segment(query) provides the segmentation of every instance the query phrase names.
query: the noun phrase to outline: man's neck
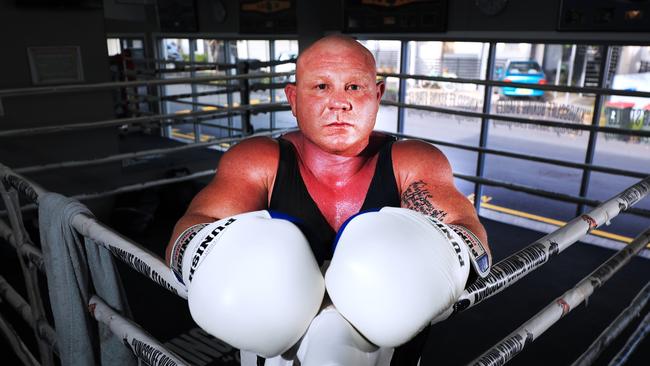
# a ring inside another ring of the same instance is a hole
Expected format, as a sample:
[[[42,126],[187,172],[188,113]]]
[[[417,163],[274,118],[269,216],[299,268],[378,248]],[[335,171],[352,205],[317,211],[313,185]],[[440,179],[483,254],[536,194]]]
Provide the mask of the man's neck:
[[[371,152],[372,148],[372,144],[366,143],[358,154],[347,156],[337,154],[325,151],[300,134],[297,143],[299,157],[302,167],[310,174],[319,181],[333,187],[344,185],[367,166],[369,162],[375,154]]]

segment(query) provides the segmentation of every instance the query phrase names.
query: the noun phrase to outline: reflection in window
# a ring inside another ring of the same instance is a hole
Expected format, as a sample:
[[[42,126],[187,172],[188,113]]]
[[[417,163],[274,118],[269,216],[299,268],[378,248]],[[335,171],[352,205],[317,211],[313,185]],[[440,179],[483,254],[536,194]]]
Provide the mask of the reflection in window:
[[[401,45],[400,41],[376,40],[360,40],[359,42],[367,48],[373,55],[376,61],[377,68],[377,72],[382,73],[399,73],[400,67],[400,49]],[[397,132],[397,113],[398,109],[395,107],[382,105],[379,109],[375,129],[391,132]],[[392,101],[396,102],[398,100],[399,82],[398,78],[389,77],[384,80],[385,86],[385,91],[382,100]]]
[[[488,43],[471,42],[409,42],[408,48],[409,58],[408,72],[412,74],[453,78],[483,79],[487,62]],[[406,102],[412,104],[480,112],[483,104],[484,87],[474,84],[407,79]]]
[[[169,61],[176,61],[181,62],[186,61],[190,62],[190,52],[189,39],[177,39],[167,38],[162,40],[162,46],[160,50],[162,59]],[[174,63],[168,64],[167,68],[174,68]]]
[[[274,43],[274,59],[277,60],[284,61],[298,58],[298,41],[294,40],[276,40]],[[290,111],[284,111],[282,112],[273,112],[271,119],[272,127],[282,129],[296,126],[296,122],[295,118]],[[285,93],[283,89],[275,89],[271,91],[272,102],[285,102],[287,101]],[[283,64],[272,67],[274,72],[295,72],[295,63],[293,62]],[[295,82],[295,75],[278,77],[273,79],[273,83]]]
[[[470,42],[425,42],[413,41],[408,44],[410,62],[408,66],[408,73],[429,76],[439,76],[453,78],[484,79],[485,71],[487,64],[487,52],[489,47],[488,43]],[[424,83],[436,83],[438,82],[422,81]]]
[[[107,46],[108,54],[109,56],[113,56],[121,53],[121,49],[120,45],[119,38],[107,38]]]
[[[275,60],[286,61],[296,59],[298,55],[298,42],[294,40],[277,40],[275,43]],[[295,72],[295,62],[288,62],[290,63],[281,64],[274,67],[274,72],[280,73],[287,72]],[[278,83],[287,82],[295,82],[295,76],[291,75],[291,76],[274,77],[274,82]],[[278,102],[287,100],[283,92],[276,91],[275,96],[275,101]]]
[[[563,44],[497,43],[494,73],[495,79],[510,82],[517,82],[542,85],[547,84],[567,86],[580,86],[597,87],[599,78],[602,53],[602,47],[587,45]],[[518,99],[533,98],[552,103],[568,103],[587,105],[593,104],[593,98],[587,97],[582,101],[583,96],[566,93],[550,92],[537,89],[522,88],[514,87],[495,88],[499,93],[500,99]]]
[[[650,137],[638,136],[616,133],[598,133],[594,158],[595,164],[644,173],[650,175]],[[650,98],[643,98],[625,99],[629,101],[615,100],[622,97],[607,96],[603,106],[599,123],[602,126],[613,127],[633,131],[650,131]]]
[[[650,91],[650,46],[611,46],[610,63],[611,89],[634,91]],[[650,98],[613,95],[615,96],[605,96],[599,125],[632,130],[650,130]],[[601,146],[611,145],[615,150],[614,145],[625,144],[625,149],[630,149],[631,157],[641,154],[649,159],[645,161],[646,167],[650,163],[650,159],[647,148],[650,142],[648,137],[629,136],[613,134],[601,134],[604,139]]]

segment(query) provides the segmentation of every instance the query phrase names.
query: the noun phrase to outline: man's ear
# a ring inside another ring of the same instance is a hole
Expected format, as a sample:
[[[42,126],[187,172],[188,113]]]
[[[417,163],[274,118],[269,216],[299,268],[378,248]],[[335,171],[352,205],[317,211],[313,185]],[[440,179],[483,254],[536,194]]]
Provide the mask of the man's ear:
[[[385,91],[385,84],[383,80],[379,80],[381,81],[377,81],[376,85],[377,87],[377,101],[381,101],[381,99]]]
[[[285,87],[284,89],[286,97],[290,105],[293,116],[296,117],[296,84],[294,83],[288,83]]]

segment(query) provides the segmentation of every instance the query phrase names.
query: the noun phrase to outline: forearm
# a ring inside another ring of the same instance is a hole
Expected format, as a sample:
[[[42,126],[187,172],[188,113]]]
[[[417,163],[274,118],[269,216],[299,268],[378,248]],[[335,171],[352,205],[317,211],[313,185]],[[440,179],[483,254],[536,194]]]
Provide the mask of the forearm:
[[[194,225],[205,223],[209,223],[213,222],[218,219],[213,217],[194,213],[189,214],[185,214],[176,224],[174,228],[169,242],[166,249],[165,254],[165,259],[167,264],[170,264],[170,257],[172,248],[174,243],[179,236],[188,228]]]

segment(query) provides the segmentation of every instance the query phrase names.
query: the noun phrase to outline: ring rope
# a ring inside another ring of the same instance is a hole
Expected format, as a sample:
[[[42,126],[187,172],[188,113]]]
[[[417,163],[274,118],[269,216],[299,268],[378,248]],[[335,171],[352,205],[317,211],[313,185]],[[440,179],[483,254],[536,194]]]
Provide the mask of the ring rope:
[[[162,120],[171,120],[186,119],[192,117],[199,117],[220,116],[229,112],[233,112],[250,111],[254,112],[261,109],[265,111],[289,110],[288,104],[283,102],[278,103],[269,103],[250,105],[242,105],[235,107],[230,107],[214,111],[197,111],[180,114],[173,113],[140,117],[121,118],[99,121],[67,124],[43,127],[16,129],[0,131],[0,137],[9,137],[31,135],[44,134],[74,130],[82,130],[96,128],[148,123],[157,123]],[[180,123],[188,123],[186,122],[177,122]]]
[[[469,364],[475,366],[496,366],[505,364],[554,324],[589,297],[595,290],[599,288],[614,274],[629,262],[631,258],[644,248],[650,242],[650,227],[644,232],[636,237],[632,243],[615,254],[572,288],[556,299],[501,341]]]
[[[635,330],[621,350],[615,356],[610,362],[608,366],[621,366],[625,364],[638,346],[642,341],[650,330],[650,312],[646,314],[646,315],[639,325]]]
[[[242,140],[243,136],[236,136],[234,137],[218,138],[212,139],[208,141],[182,145],[173,147],[152,149],[112,155],[99,158],[84,160],[69,161],[39,165],[17,168],[13,170],[20,174],[39,172],[55,169],[77,167],[102,164],[129,159],[133,159],[145,156],[176,153],[187,150],[208,147],[225,143],[237,142]],[[270,136],[281,134],[297,130],[295,128],[261,132],[245,136],[248,137]]]
[[[6,280],[3,276],[0,276],[0,298],[13,308],[29,326],[37,332],[40,338],[47,342],[50,347],[58,354],[58,349],[57,336],[55,331],[45,320],[35,320],[31,306],[27,302]]]
[[[640,292],[635,297],[627,308],[619,314],[615,320],[607,327],[589,347],[571,366],[587,366],[593,364],[600,355],[624,330],[634,318],[638,317],[641,311],[646,305],[650,297],[650,282],[648,282]]]
[[[5,337],[16,355],[24,365],[33,366],[40,366],[40,364],[29,349],[21,339],[18,334],[8,321],[4,317],[0,312],[0,331]]]
[[[560,252],[591,230],[608,221],[622,211],[630,207],[647,195],[650,188],[649,177],[624,191],[587,214],[573,220],[564,227],[548,235],[524,250],[515,254],[529,261],[518,261],[519,269],[515,276],[510,276],[508,286],[542,264],[551,256]],[[82,235],[92,238],[109,249],[112,253],[138,271],[164,287],[182,297],[186,297],[185,289],[181,285],[176,286],[172,285],[176,283],[166,265],[157,257],[153,254],[124,238],[93,218],[80,214],[73,218],[72,224]],[[0,166],[0,178],[25,193],[37,202],[38,196],[45,191],[4,166]],[[522,252],[542,253],[542,261],[530,262],[530,257],[522,257]],[[636,248],[641,241],[635,240],[632,245],[624,249]],[[641,247],[645,246],[648,240],[646,236]],[[562,239],[559,243],[548,239]],[[489,296],[507,287],[503,286]],[[502,262],[493,267],[498,269]],[[529,248],[536,247],[536,251]]]
[[[141,80],[117,82],[109,82],[89,84],[82,84],[80,85],[74,84],[46,87],[35,87],[8,89],[0,90],[0,98],[22,96],[48,94],[97,91],[138,86],[152,86],[182,84],[188,84],[201,82],[222,81],[248,79],[258,79],[268,77],[277,77],[294,75],[294,72],[283,72],[279,73],[263,73],[228,75],[221,75],[197,77],[189,77],[147,80]]]
[[[149,365],[156,366],[184,366],[188,364],[177,356],[168,350],[159,342],[135,323],[125,318],[120,315],[103,301],[100,297],[93,295],[90,300],[89,305],[89,310],[96,320],[105,324],[109,327],[112,332],[125,342],[134,354]]]
[[[606,223],[647,196],[650,191],[650,176],[625,190],[587,213],[575,218],[562,227],[539,239],[530,245],[494,265],[487,277],[478,279],[463,292],[453,307],[434,320],[433,323],[443,320],[454,314],[468,309],[500,292],[518,281],[576,242],[591,231]]]

